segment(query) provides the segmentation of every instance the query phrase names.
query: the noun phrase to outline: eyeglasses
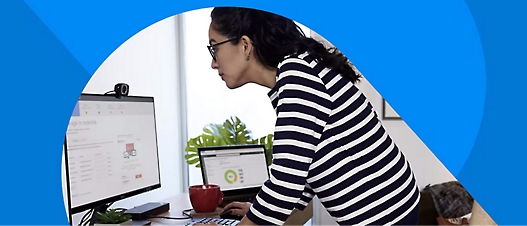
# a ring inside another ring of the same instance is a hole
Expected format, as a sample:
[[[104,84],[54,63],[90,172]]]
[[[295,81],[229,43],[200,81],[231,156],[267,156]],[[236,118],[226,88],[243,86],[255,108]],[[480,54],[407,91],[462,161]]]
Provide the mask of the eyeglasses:
[[[215,53],[214,48],[215,47],[222,44],[227,43],[227,42],[235,40],[237,38],[231,38],[233,39],[229,39],[212,45],[207,46],[208,49],[214,61],[216,61]]]

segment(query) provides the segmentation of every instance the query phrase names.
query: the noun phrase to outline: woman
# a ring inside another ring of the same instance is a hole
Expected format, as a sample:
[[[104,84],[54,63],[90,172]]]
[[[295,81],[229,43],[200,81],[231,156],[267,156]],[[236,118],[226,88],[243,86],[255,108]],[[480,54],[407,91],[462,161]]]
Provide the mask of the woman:
[[[315,194],[336,222],[343,225],[388,224],[416,225],[420,195],[410,166],[404,156],[382,126],[372,106],[354,84],[362,77],[354,68],[345,56],[333,49],[327,50],[323,44],[305,36],[297,25],[291,20],[274,14],[252,9],[229,7],[219,7],[212,10],[209,32],[210,43],[209,50],[212,56],[212,68],[216,69],[229,88],[234,89],[249,83],[254,83],[270,88],[269,98],[278,115],[274,133],[273,159],[270,180],[265,182],[254,203],[232,203],[225,208],[240,207],[237,213],[246,214],[240,225],[258,225],[283,224],[295,208],[303,210]]]

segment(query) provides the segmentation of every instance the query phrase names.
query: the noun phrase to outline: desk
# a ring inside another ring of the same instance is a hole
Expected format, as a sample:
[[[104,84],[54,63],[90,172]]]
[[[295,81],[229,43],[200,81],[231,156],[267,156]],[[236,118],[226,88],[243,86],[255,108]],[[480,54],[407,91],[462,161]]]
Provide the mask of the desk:
[[[182,211],[192,208],[189,197],[188,193],[182,193],[163,200],[159,200],[159,202],[165,202],[170,203],[170,212],[158,216],[171,217],[184,217]],[[304,211],[295,210],[287,220],[284,225],[303,225],[311,219],[313,215],[313,205],[311,201]],[[169,219],[156,218],[148,220],[152,222],[152,225],[183,225],[190,221],[190,219],[182,220],[175,220]],[[73,221],[76,226],[82,217],[82,213],[77,215],[73,216]],[[209,216],[212,217],[220,217],[218,216]]]
[[[192,208],[188,194],[189,193],[184,193],[169,198],[165,200],[161,200],[161,202],[166,202],[170,203],[170,212],[160,216],[177,217],[182,217],[182,211],[188,209]],[[313,214],[313,208],[312,201],[304,211],[300,211],[296,210],[291,215],[285,223],[285,225],[304,225],[308,220],[312,218]],[[149,219],[152,221],[152,225],[165,225],[184,224],[191,220],[177,220],[163,219],[159,218],[157,219]],[[213,217],[220,217],[218,216],[210,216]]]

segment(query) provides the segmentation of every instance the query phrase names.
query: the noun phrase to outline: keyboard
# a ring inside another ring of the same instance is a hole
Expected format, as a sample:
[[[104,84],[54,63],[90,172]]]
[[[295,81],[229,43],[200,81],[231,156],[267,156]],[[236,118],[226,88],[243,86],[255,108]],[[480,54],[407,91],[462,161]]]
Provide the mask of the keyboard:
[[[197,218],[199,219],[194,219],[184,225],[186,226],[190,226],[196,224],[205,224],[212,221],[219,225],[237,225],[241,222],[238,220],[227,219],[217,218]]]

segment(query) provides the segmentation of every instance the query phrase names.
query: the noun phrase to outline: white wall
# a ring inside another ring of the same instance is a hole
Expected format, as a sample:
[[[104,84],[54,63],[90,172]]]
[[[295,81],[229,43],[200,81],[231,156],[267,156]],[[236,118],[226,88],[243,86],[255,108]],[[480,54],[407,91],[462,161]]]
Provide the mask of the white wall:
[[[101,66],[95,73],[85,88],[84,93],[104,93],[113,89],[114,84],[122,82],[130,84],[130,95],[140,95],[151,96],[155,98],[160,166],[162,187],[160,189],[115,203],[112,207],[131,207],[142,203],[156,201],[167,198],[183,191],[183,177],[181,173],[183,160],[182,150],[186,143],[182,142],[181,129],[182,120],[180,112],[184,110],[180,101],[181,96],[179,69],[179,58],[177,17],[170,17],[146,28],[128,40],[113,53]]]
[[[383,98],[366,79],[369,76],[363,74],[364,77],[357,86],[370,101],[380,117],[385,128],[407,158],[414,172],[418,185],[420,189],[429,184],[434,184],[455,180],[455,178],[419,138],[408,126],[403,120],[382,120],[382,116]],[[315,225],[337,225],[327,212],[316,199],[315,211],[313,220]],[[323,42],[328,46],[334,46],[318,34],[312,31],[312,37]],[[356,65],[357,69],[360,70],[360,65]]]
[[[184,72],[186,81],[187,97],[187,116],[188,138],[192,138],[200,135],[204,126],[210,123],[222,123],[231,116],[238,116],[247,126],[252,132],[254,138],[264,136],[273,132],[276,118],[276,115],[268,98],[267,93],[269,89],[253,84],[249,84],[237,89],[233,90],[228,89],[215,70],[211,69],[211,64],[212,58],[206,47],[208,44],[208,30],[210,22],[210,15],[212,8],[206,8],[187,12],[182,15],[183,42],[182,55],[185,61],[184,68]],[[189,185],[202,184],[201,170],[193,166],[188,167],[189,177]],[[307,36],[309,36],[310,30],[300,24]]]

